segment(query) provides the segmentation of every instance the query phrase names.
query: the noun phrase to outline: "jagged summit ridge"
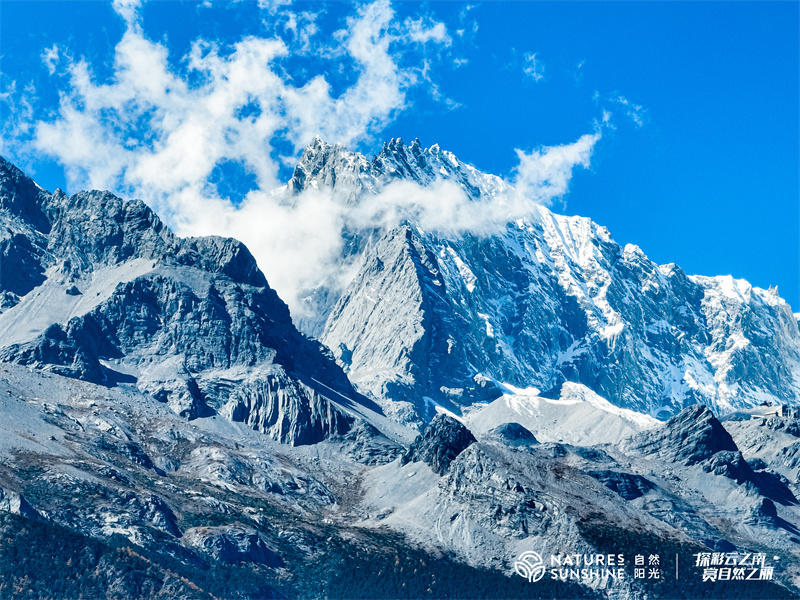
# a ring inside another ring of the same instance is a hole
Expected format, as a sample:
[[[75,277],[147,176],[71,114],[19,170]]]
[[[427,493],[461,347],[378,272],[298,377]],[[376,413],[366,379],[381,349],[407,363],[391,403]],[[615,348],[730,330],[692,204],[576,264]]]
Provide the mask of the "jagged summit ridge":
[[[333,190],[337,198],[346,203],[357,203],[363,194],[377,194],[393,181],[411,181],[426,186],[438,179],[452,181],[457,184],[473,199],[495,196],[508,191],[509,187],[501,178],[483,173],[459,159],[452,153],[441,149],[438,144],[424,149],[417,138],[407,146],[400,137],[383,144],[379,153],[369,160],[362,154],[351,152],[338,144],[330,145],[317,136],[304,151],[288,186],[291,193],[299,193],[309,188]]]

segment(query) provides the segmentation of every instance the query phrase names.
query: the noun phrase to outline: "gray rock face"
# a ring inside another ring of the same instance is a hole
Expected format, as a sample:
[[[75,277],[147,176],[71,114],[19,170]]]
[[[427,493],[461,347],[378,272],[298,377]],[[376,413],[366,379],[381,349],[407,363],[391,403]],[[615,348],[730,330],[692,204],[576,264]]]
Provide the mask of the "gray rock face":
[[[800,442],[796,442],[784,447],[779,452],[779,457],[785,465],[790,468],[797,468],[800,464]]]
[[[12,243],[0,258],[0,289],[9,305],[0,315],[0,359],[104,385],[135,385],[188,419],[219,412],[289,444],[309,444],[348,430],[355,418],[327,398],[339,394],[348,402],[361,402],[350,383],[322,345],[295,330],[287,307],[269,286],[250,252],[239,241],[217,237],[178,239],[142,201],[124,201],[106,192],[82,192],[70,197],[45,192],[5,160],[0,165],[0,224],[6,224]],[[29,273],[27,280],[11,274]]]
[[[36,519],[41,518],[39,514],[21,494],[13,491],[0,488],[0,511],[7,512],[32,519]]]
[[[155,495],[151,495],[144,497],[140,497],[128,493],[124,499],[126,506],[126,510],[130,512],[135,518],[146,522],[155,528],[176,537],[181,537],[181,533],[176,522],[176,517],[169,505],[161,498]]]
[[[765,425],[770,428],[776,431],[782,431],[795,437],[800,437],[800,420],[795,414],[790,416],[782,417],[773,417],[765,420]]]
[[[355,418],[343,412],[313,389],[289,377],[281,370],[274,374],[268,374],[237,388],[221,411],[222,415],[236,422],[243,422],[279,441],[296,445],[311,444],[331,436],[344,434],[352,428]]]
[[[237,525],[217,527],[197,527],[186,531],[183,537],[183,542],[189,546],[210,554],[215,559],[223,563],[229,564],[243,562],[250,562],[262,564],[272,568],[278,568],[284,566],[283,559],[268,547],[264,539],[254,530],[245,526]]]
[[[49,264],[47,253],[47,235],[50,230],[50,223],[42,208],[42,200],[50,194],[38,186],[18,169],[0,157],[0,217],[0,313],[16,304],[19,299],[44,280],[44,272]]]
[[[403,447],[383,437],[375,427],[364,421],[356,422],[346,433],[330,438],[330,442],[336,445],[339,450],[356,462],[370,466],[386,464],[394,460],[405,451]]]
[[[628,501],[633,500],[642,496],[649,491],[655,488],[654,484],[644,477],[638,475],[608,470],[602,470],[598,471],[591,471],[587,473],[602,483],[611,490],[617,493],[623,498]]]
[[[452,406],[456,402],[492,400],[501,394],[489,380],[475,378],[469,367],[469,358],[461,347],[452,343],[456,326],[454,315],[449,314],[443,279],[435,256],[428,251],[408,226],[392,232],[379,242],[362,269],[331,315],[323,339],[360,389],[378,398],[387,398],[414,406],[425,421],[435,414],[432,403],[425,404],[420,398],[433,397],[443,405]]]
[[[707,472],[728,477],[734,480],[738,483],[743,483],[746,481],[753,481],[755,477],[753,470],[749,464],[744,459],[741,452],[737,451],[720,451],[712,456],[703,467]]]
[[[453,418],[443,414],[438,414],[431,422],[423,434],[416,439],[402,459],[400,464],[406,464],[412,461],[422,461],[429,465],[434,472],[441,475],[447,472],[454,459],[476,440],[469,430]]]
[[[449,471],[440,484],[441,495],[470,506],[468,515],[476,519],[481,526],[506,538],[517,539],[546,532],[552,524],[553,517],[557,515],[547,504],[537,486],[523,473],[508,465],[510,457],[480,444],[472,444],[454,460]]]
[[[707,407],[700,405],[696,405],[685,409],[657,430],[640,433],[622,444],[622,448],[648,456],[656,456],[662,459],[687,465],[693,465],[710,458],[720,452],[737,452],[738,448],[730,435]]]
[[[419,401],[426,396],[451,409],[474,401],[489,400],[499,396],[499,391],[488,379],[479,377],[470,365],[484,365],[486,361],[472,351],[479,340],[462,338],[466,323],[463,311],[454,310],[438,256],[432,252],[411,226],[388,232],[366,255],[362,268],[330,315],[322,338],[359,388],[377,398],[403,402],[413,407],[414,418],[429,419],[433,416],[433,404]]]

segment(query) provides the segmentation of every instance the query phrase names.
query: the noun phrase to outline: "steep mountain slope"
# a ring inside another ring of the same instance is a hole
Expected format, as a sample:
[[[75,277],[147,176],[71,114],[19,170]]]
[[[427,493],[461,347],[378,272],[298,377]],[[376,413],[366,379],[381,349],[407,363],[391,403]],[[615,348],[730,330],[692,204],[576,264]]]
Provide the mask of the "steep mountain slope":
[[[317,321],[327,319],[321,337],[359,389],[378,400],[400,420],[409,423],[430,420],[436,403],[452,410],[498,397],[506,384],[523,388],[534,387],[555,398],[564,382],[578,382],[618,406],[665,418],[698,401],[724,412],[765,402],[795,404],[800,398],[800,330],[788,304],[773,289],[762,290],[730,277],[691,277],[674,264],[656,265],[635,246],[620,247],[605,228],[584,217],[564,217],[541,207],[490,235],[424,230],[413,220],[386,232],[347,232],[358,241],[341,260],[361,260],[360,270],[333,308],[330,292],[317,307]],[[310,187],[327,188],[348,203],[358,203],[371,194],[380,194],[391,181],[406,180],[426,185],[439,178],[458,183],[473,203],[512,192],[499,178],[480,173],[437,147],[425,150],[393,139],[372,161],[317,140],[305,152],[289,188],[294,193]]]
[[[270,288],[249,251],[237,240],[210,237],[179,239],[141,201],[124,201],[107,192],[81,192],[69,198],[60,191],[49,195],[5,160],[0,163],[0,220],[4,234],[0,291],[4,299],[0,323],[0,360],[30,366],[100,384],[133,386],[170,406],[177,413],[190,419],[218,412],[234,421],[242,421],[280,441],[295,444],[311,443],[350,430],[355,418],[348,406],[376,407],[355,392],[322,346],[299,333],[292,324],[287,307]]]

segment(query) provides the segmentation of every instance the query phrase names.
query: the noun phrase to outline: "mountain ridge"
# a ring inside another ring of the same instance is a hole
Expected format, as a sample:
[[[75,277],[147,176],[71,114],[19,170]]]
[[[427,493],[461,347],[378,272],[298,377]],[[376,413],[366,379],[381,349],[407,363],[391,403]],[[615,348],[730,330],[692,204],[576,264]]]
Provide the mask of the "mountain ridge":
[[[582,383],[614,404],[665,419],[697,401],[725,412],[766,402],[796,404],[800,399],[800,330],[788,304],[773,289],[763,290],[727,276],[688,276],[676,264],[656,265],[635,245],[618,246],[607,229],[584,217],[565,217],[536,205],[527,216],[514,218],[497,233],[478,233],[428,230],[410,219],[394,229],[347,232],[359,241],[348,245],[340,264],[361,264],[349,287],[339,293],[327,289],[310,322],[312,331],[325,321],[319,335],[357,386],[407,423],[429,420],[437,403],[450,410],[493,399],[504,384],[525,388],[533,386],[555,395],[564,382]],[[409,146],[393,139],[371,160],[316,138],[303,154],[289,188],[293,195],[310,188],[326,189],[341,201],[352,205],[378,194],[393,181],[408,180],[424,186],[440,179],[458,184],[470,202],[489,202],[513,191],[501,178],[481,173],[437,146],[423,150],[417,139]],[[447,365],[452,375],[419,373],[420,365]],[[428,299],[411,310],[406,302],[408,288]],[[417,331],[408,339],[393,335],[399,330]],[[394,258],[409,255],[407,267]]]
[[[701,585],[701,570],[691,568],[699,552],[727,552],[774,557],[773,581],[716,583],[713,589],[723,597],[796,597],[798,576],[800,426],[793,410],[740,412],[720,422],[706,406],[688,406],[665,423],[614,404],[601,393],[639,377],[637,369],[616,381],[614,363],[702,345],[729,377],[774,376],[759,363],[748,370],[749,350],[763,363],[795,337],[770,325],[783,306],[780,299],[732,281],[695,282],[678,268],[653,265],[637,248],[616,246],[608,232],[585,218],[559,217],[544,209],[492,236],[444,235],[407,223],[363,240],[364,266],[331,315],[331,345],[357,385],[389,410],[356,393],[327,350],[294,328],[290,313],[241,243],[221,237],[177,239],[143,203],[122,200],[108,193],[50,194],[0,161],[0,293],[7,303],[0,311],[0,589],[146,597],[437,597],[441,596],[641,598],[689,596]],[[625,577],[618,580],[528,581],[513,566],[522,552],[559,555],[625,554]],[[681,561],[680,581],[665,568],[657,581],[633,576],[633,556],[655,553]],[[25,268],[31,278],[12,277]]]
[[[322,345],[294,329],[288,308],[269,285],[249,250],[237,239],[214,237],[181,239],[174,235],[142,201],[125,201],[107,192],[81,192],[70,197],[60,192],[50,195],[4,159],[0,164],[0,206],[7,208],[0,216],[7,228],[0,291],[6,300],[0,319],[0,360],[31,366],[103,385],[132,385],[165,403],[187,419],[221,413],[288,443],[310,443],[348,431],[357,418],[328,398],[331,389],[370,410],[378,407],[355,392]],[[8,275],[28,270],[39,275],[24,286]],[[28,254],[12,251],[21,246]],[[261,380],[249,374],[255,369]]]

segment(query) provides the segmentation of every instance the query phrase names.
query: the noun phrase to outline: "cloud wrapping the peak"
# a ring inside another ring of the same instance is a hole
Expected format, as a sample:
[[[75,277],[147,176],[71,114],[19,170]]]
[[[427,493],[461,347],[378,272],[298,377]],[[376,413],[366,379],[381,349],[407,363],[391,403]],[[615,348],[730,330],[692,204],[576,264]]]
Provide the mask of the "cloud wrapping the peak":
[[[381,0],[362,6],[335,35],[341,41],[344,57],[319,55],[318,74],[299,86],[280,64],[291,55],[286,42],[278,37],[246,37],[227,48],[202,39],[196,40],[182,62],[186,67],[185,75],[170,60],[166,45],[148,40],[139,24],[139,1],[115,0],[114,7],[128,25],[114,52],[113,76],[105,83],[97,83],[88,62],[80,61],[68,64],[69,87],[63,91],[56,118],[36,123],[34,142],[38,149],[63,163],[71,186],[108,188],[142,195],[162,210],[159,199],[191,188],[198,195],[214,194],[208,180],[215,166],[226,161],[241,162],[256,178],[259,188],[266,189],[279,185],[280,156],[275,156],[275,148],[287,142],[298,152],[314,135],[345,144],[358,143],[387,124],[406,104],[407,92],[420,81],[421,64],[405,64],[404,57],[422,44],[446,45],[451,42],[443,23],[420,19],[397,24],[390,2]],[[331,61],[351,61],[355,75],[353,83],[337,94],[326,74]],[[287,19],[288,29],[307,46],[317,30],[307,22],[299,32],[296,20]],[[58,49],[51,48],[44,59],[53,61]]]
[[[358,205],[345,205],[323,190],[310,190],[289,199],[273,191],[281,185],[281,171],[314,136],[349,147],[369,139],[409,105],[409,91],[423,84],[432,96],[453,109],[458,102],[443,96],[430,74],[431,67],[454,43],[445,24],[425,15],[400,21],[388,0],[378,0],[358,7],[338,32],[322,31],[309,13],[282,12],[282,2],[267,2],[263,8],[283,36],[246,36],[227,46],[202,38],[194,40],[184,57],[172,58],[166,45],[145,36],[138,0],[115,0],[113,6],[127,26],[114,51],[111,75],[100,82],[87,60],[74,60],[67,50],[53,46],[42,53],[43,66],[65,83],[54,115],[16,127],[38,150],[63,164],[71,189],[109,189],[121,195],[145,199],[179,235],[227,235],[247,243],[271,283],[297,314],[306,291],[326,279],[333,287],[344,284],[349,266],[340,264],[344,229],[384,230],[411,220],[427,230],[489,233],[566,193],[574,167],[587,167],[599,133],[585,135],[574,143],[526,152],[517,149],[519,162],[511,188],[487,201],[473,202],[454,182],[436,181],[426,188],[405,180],[393,183],[377,195],[367,195]],[[232,166],[254,182],[235,199],[224,196],[226,168]],[[287,63],[298,54],[306,59],[304,76],[296,82]],[[540,80],[543,66],[534,54],[527,57],[529,76]],[[350,70],[343,81],[330,76],[344,65]],[[339,43],[336,47],[326,46],[331,37]]]

